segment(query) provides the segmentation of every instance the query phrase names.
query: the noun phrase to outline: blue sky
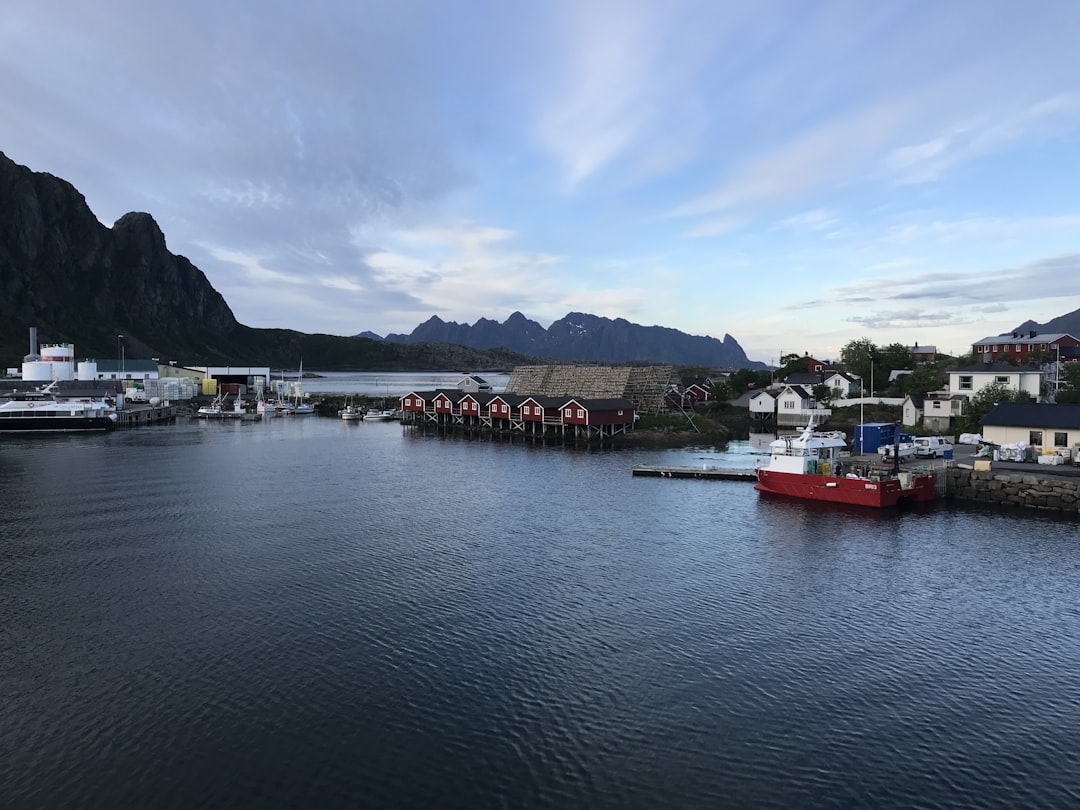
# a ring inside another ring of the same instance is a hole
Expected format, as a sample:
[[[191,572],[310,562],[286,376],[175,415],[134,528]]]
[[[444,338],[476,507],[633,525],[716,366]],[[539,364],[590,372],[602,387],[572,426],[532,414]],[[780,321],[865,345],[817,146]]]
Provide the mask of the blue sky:
[[[0,25],[0,150],[17,162],[71,181],[106,225],[132,209],[152,213],[172,250],[194,261],[246,325],[338,334],[406,332],[433,314],[463,323],[521,312],[545,325],[573,310],[737,340],[752,359],[770,362],[786,351],[831,358],[855,337],[963,352],[978,338],[1080,309],[1080,2],[635,2],[265,2],[105,0],[89,4],[7,0]]]

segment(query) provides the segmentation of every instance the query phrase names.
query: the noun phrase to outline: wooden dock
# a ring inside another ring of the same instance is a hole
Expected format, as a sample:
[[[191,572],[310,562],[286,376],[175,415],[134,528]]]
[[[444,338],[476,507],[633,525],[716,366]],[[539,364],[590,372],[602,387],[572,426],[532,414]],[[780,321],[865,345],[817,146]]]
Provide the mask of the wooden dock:
[[[129,406],[117,411],[117,427],[133,427],[148,424],[176,421],[176,406],[155,406],[139,404]]]
[[[733,469],[703,466],[699,467],[672,466],[643,464],[632,467],[632,475],[637,476],[672,478],[688,478],[756,482],[757,478],[755,470]]]

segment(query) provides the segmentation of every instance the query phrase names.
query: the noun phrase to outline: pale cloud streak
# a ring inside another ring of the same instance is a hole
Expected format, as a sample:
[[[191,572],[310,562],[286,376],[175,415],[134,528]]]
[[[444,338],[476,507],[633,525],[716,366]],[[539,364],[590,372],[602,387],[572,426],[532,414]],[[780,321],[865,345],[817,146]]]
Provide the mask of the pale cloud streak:
[[[1050,136],[1075,129],[1080,121],[1080,94],[1071,92],[1056,95],[1000,116],[953,125],[941,134],[924,143],[895,148],[886,158],[885,164],[888,169],[896,173],[898,181],[904,183],[922,183],[938,180],[950,169],[958,165],[1005,150],[1020,142]]]
[[[1006,289],[1010,302],[1029,301],[1049,301],[1060,298],[1074,298],[1080,295],[1080,285],[1066,281],[1080,278],[1080,252],[1042,257],[1016,266],[1002,266],[972,271],[938,270],[901,277],[891,276],[863,279],[833,287],[827,296],[790,305],[793,310],[830,306],[881,304],[885,302],[926,301],[936,305],[944,303],[997,303]]]

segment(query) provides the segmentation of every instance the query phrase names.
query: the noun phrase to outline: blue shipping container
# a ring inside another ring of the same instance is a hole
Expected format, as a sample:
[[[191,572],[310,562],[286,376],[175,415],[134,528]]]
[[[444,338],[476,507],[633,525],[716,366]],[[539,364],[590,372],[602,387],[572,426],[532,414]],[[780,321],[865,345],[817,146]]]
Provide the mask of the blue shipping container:
[[[853,449],[855,453],[876,453],[880,446],[896,444],[898,432],[898,425],[893,422],[888,423],[868,423],[858,424],[854,426]]]

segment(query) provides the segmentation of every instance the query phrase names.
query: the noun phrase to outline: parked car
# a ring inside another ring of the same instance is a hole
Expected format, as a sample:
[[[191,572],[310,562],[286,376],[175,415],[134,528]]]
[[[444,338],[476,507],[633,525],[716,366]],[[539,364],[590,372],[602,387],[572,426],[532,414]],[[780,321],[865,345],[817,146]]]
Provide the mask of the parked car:
[[[914,438],[914,444],[915,448],[914,453],[917,458],[936,458],[943,457],[947,454],[951,456],[953,449],[953,445],[945,438],[938,436],[920,436]]]

